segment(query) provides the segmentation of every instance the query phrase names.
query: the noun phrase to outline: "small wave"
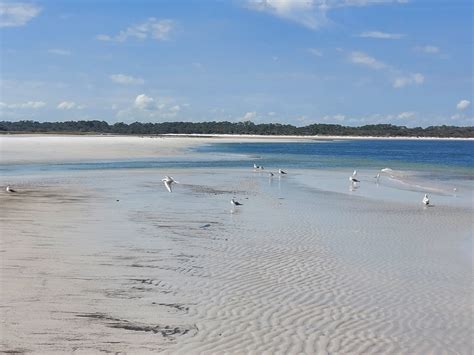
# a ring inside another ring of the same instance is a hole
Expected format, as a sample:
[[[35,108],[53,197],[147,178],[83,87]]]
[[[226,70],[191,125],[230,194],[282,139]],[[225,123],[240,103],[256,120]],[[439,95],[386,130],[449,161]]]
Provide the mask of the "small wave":
[[[445,195],[450,195],[453,191],[453,187],[448,187],[436,185],[432,182],[421,179],[423,178],[416,172],[411,172],[398,170],[394,170],[390,168],[385,168],[380,171],[389,176],[390,180],[395,183],[399,185],[397,187],[413,191],[428,192]]]

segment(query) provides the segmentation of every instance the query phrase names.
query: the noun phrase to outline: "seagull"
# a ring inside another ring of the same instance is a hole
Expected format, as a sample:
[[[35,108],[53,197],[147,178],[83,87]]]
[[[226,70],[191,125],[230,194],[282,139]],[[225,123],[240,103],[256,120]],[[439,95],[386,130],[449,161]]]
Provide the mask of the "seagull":
[[[17,191],[11,188],[9,187],[11,186],[7,186],[6,188],[6,192],[11,193],[16,193]]]
[[[288,174],[286,172],[280,169],[279,170],[279,174],[283,174],[281,175]]]
[[[427,194],[425,194],[422,201],[424,205],[429,205],[430,202]]]
[[[380,177],[380,173],[376,173],[378,174],[373,178],[375,178],[377,183],[379,182]]]
[[[269,176],[270,178],[274,176],[275,175],[271,172],[269,172]]]
[[[254,163],[253,165],[254,169],[259,169],[260,167],[256,164]]]
[[[162,181],[167,189],[171,194],[172,190],[172,184],[175,183],[180,183],[177,181],[173,179],[175,178],[168,176],[164,176],[166,177],[161,180]]]
[[[349,177],[349,181],[350,180],[352,184],[360,182],[361,181],[357,180],[353,175]]]
[[[234,206],[239,206],[243,205],[243,204],[237,201],[233,198],[231,200],[231,204]]]

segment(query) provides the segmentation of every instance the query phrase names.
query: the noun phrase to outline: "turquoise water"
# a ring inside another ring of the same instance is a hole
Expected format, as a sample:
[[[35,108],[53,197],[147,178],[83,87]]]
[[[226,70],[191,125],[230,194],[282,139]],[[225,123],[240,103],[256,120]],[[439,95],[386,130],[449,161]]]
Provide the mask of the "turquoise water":
[[[216,143],[199,146],[180,157],[167,158],[59,163],[37,164],[0,164],[0,173],[5,175],[23,173],[86,170],[117,169],[173,168],[236,168],[251,167],[253,163],[273,168],[282,167],[288,169],[318,169],[322,168],[377,169],[388,167],[395,169],[415,170],[427,174],[445,178],[474,179],[474,141],[418,140],[335,140],[333,141],[314,141],[279,143],[272,142],[256,143]]]
[[[233,143],[215,144],[199,147],[196,151],[223,154],[236,154],[249,156],[255,160],[258,165],[266,165],[283,166],[293,168],[344,168],[351,167],[380,169],[385,167],[433,171],[444,171],[449,170],[452,174],[470,175],[474,174],[474,141],[441,141],[437,140],[427,141],[401,140],[342,140],[338,141],[328,141],[293,143]]]

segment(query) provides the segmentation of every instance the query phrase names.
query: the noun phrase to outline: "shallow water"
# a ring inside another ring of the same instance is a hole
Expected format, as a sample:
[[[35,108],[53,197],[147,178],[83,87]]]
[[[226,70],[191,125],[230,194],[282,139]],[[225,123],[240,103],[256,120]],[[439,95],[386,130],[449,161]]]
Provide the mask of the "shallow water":
[[[102,351],[202,353],[348,353],[367,354],[396,353],[472,353],[472,200],[473,182],[466,173],[466,167],[438,167],[434,173],[425,166],[404,165],[381,177],[378,184],[373,177],[380,166],[357,165],[360,184],[354,188],[347,180],[354,167],[305,167],[296,168],[300,162],[274,160],[263,152],[258,161],[265,162],[265,171],[253,171],[254,156],[198,152],[186,158],[167,159],[169,165],[151,165],[145,161],[128,162],[133,168],[113,160],[101,170],[102,162],[8,166],[0,177],[0,184],[15,182],[19,194],[0,193],[2,277],[1,351],[68,352],[98,353]],[[168,174],[180,181],[169,194],[159,179]],[[268,171],[288,166],[288,175],[269,177]],[[421,198],[426,190],[431,194],[432,208],[421,205]],[[232,196],[244,204],[239,209],[230,206]]]
[[[435,207],[425,208],[417,201],[398,201],[385,194],[385,185],[378,186],[379,197],[348,192],[345,172],[312,172],[318,181],[325,179],[326,189],[311,187],[307,170],[295,171],[283,177],[270,179],[267,175],[247,169],[177,169],[171,170],[131,169],[64,173],[59,176],[54,172],[24,177],[21,195],[1,194],[3,234],[2,238],[3,282],[10,291],[3,292],[3,349],[45,352],[78,350],[87,352],[100,351],[153,352],[159,350],[181,352],[385,353],[471,352],[472,257],[465,250],[472,246],[471,207],[439,203]],[[181,182],[170,195],[159,180],[166,172]],[[244,205],[233,210],[229,199],[235,196]],[[177,330],[172,335],[163,335],[167,327]]]

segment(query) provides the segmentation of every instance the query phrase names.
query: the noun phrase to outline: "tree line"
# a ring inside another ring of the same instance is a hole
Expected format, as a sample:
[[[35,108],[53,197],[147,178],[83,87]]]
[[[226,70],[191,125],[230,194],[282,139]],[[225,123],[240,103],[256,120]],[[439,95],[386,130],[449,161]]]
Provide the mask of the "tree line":
[[[146,123],[136,122],[128,124],[120,122],[121,123],[110,124],[104,121],[92,120],[90,121],[42,122],[32,121],[19,121],[15,122],[5,121],[0,121],[0,133],[59,133],[86,134],[90,133],[107,134],[136,135],[190,134],[229,134],[252,135],[279,135],[300,136],[304,135],[339,136],[407,137],[445,137],[474,138],[474,126],[462,127],[441,125],[443,126],[417,127],[411,128],[389,124],[378,124],[353,127],[334,124],[315,124],[299,127],[287,124],[271,123],[256,124],[250,121],[242,122],[230,122],[226,121],[216,122],[176,122]]]

